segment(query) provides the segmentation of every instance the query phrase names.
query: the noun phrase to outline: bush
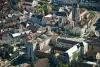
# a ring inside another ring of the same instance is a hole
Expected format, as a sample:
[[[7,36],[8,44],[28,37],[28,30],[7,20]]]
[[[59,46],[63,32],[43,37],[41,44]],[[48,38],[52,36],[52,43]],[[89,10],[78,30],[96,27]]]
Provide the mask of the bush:
[[[68,64],[64,64],[61,62],[60,61],[57,67],[69,67],[69,65]]]
[[[73,55],[74,60],[76,60],[78,57],[79,56],[77,52],[76,51]]]

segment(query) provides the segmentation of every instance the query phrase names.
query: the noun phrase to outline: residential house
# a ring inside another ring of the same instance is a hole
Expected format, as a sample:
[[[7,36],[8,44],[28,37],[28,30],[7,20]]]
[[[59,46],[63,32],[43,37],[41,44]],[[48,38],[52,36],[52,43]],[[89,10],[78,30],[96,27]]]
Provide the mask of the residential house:
[[[41,13],[37,15],[32,15],[30,19],[30,22],[33,23],[31,24],[36,23],[44,27],[46,26],[46,21],[43,17],[43,14]]]
[[[39,37],[42,39],[48,39],[48,37],[44,34],[43,34]]]
[[[58,25],[62,27],[63,26],[67,23],[68,12],[66,12],[64,11],[64,7],[61,7],[58,12],[54,13],[56,14],[56,18],[55,22],[59,24]]]
[[[53,32],[52,37],[51,35],[51,39],[49,45],[50,46],[55,46],[56,42],[56,39],[59,37],[58,34],[57,34]]]
[[[38,0],[24,0],[24,5],[25,3],[31,5],[32,5],[32,7],[38,6]]]
[[[21,32],[15,33],[13,33],[12,36],[13,38],[17,37],[26,33],[27,34],[28,34],[32,31],[30,30]]]
[[[59,36],[59,35],[53,32],[51,37],[51,41],[56,41],[56,40]]]
[[[32,25],[31,25],[27,27],[27,28],[33,32],[33,33],[37,32],[37,31],[40,27],[38,24],[34,25],[36,24]]]
[[[2,38],[3,44],[10,44],[13,40],[13,38],[8,34],[3,34]]]
[[[20,23],[23,22],[27,21],[27,19],[25,15],[21,15],[19,18],[20,19]],[[27,12],[28,11],[24,11],[24,14]]]
[[[46,35],[50,36],[54,33],[51,32],[51,28],[52,27],[48,26],[46,31]]]
[[[27,7],[28,8],[32,7],[32,4],[33,0],[24,0],[22,5],[25,9]]]
[[[40,33],[34,32],[36,33],[30,33],[27,35],[28,39],[36,39],[42,34]]]
[[[39,45],[40,51],[46,53],[50,53],[51,47],[49,46],[50,38],[48,38],[43,40],[39,43]]]
[[[38,33],[45,33],[47,31],[47,27],[40,27],[37,32]]]
[[[49,14],[45,16],[44,19],[48,22],[45,24],[52,24],[53,22],[52,23],[53,17],[53,15],[51,14]]]
[[[18,0],[12,0],[11,3],[11,7],[15,10],[19,9],[20,6],[18,4]]]
[[[44,39],[48,37],[44,34],[46,31],[46,27],[40,27],[37,29],[33,30],[33,34],[31,31],[27,36],[29,40],[30,39],[34,38],[38,39],[43,38]],[[32,28],[31,27],[31,29],[32,29]],[[39,38],[39,37],[40,37],[41,38]]]

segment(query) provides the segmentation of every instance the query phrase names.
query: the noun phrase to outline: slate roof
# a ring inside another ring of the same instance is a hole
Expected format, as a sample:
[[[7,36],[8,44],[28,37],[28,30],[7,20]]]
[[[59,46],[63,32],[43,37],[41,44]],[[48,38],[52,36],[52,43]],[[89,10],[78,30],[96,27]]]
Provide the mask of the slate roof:
[[[93,65],[87,64],[88,63],[76,62],[72,62],[72,63],[71,67],[93,67]]]
[[[96,47],[100,47],[100,40],[98,39],[93,39],[89,41],[88,44],[91,45],[95,46]]]
[[[94,26],[98,26],[100,23],[100,18],[95,22],[98,22],[94,24]]]
[[[39,19],[42,19],[43,17],[43,15],[42,14],[35,16]]]
[[[23,0],[26,2],[33,2],[33,0]]]
[[[38,25],[29,25],[31,26],[26,27],[34,33],[38,31],[36,30],[38,30],[40,26]]]
[[[52,48],[55,50],[62,51],[66,51],[67,49],[67,48],[55,47]]]
[[[67,16],[66,12],[56,12],[55,14],[58,16]]]
[[[78,43],[79,43],[79,42],[68,40],[59,38],[58,37],[57,42],[60,42],[68,44],[74,45]]]

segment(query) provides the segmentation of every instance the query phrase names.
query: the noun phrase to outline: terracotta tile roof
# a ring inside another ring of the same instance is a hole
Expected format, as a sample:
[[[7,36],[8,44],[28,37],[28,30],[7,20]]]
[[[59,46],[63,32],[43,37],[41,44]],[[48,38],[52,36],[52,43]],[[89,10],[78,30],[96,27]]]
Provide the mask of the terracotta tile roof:
[[[95,57],[98,51],[96,50],[91,50],[93,51],[88,51],[87,54],[87,56],[90,56],[95,55]]]
[[[42,58],[44,59],[40,59],[33,65],[36,67],[47,67],[49,64],[49,59],[47,58]],[[32,67],[29,65],[27,66],[25,67]]]
[[[51,40],[53,41],[57,41],[56,40],[59,35],[55,33],[53,33],[52,37],[51,35]]]
[[[43,58],[45,59],[40,59],[36,62],[35,67],[47,67],[49,64],[49,59],[47,58]]]
[[[30,40],[30,36],[31,38],[35,36],[40,36],[42,34],[36,33],[31,33],[27,35]]]
[[[32,43],[36,43],[38,41],[34,40],[29,40],[26,42]]]
[[[7,27],[16,25],[16,22],[10,22],[6,24],[5,23],[4,27]]]
[[[42,27],[42,32],[46,32],[47,27],[46,29],[46,27]]]
[[[85,9],[80,9],[80,14],[84,12],[85,11],[87,10]]]
[[[10,32],[11,31],[15,29],[14,28],[8,28]]]
[[[44,57],[50,57],[50,54],[49,53],[45,53],[40,51],[35,51],[35,55],[38,55]]]

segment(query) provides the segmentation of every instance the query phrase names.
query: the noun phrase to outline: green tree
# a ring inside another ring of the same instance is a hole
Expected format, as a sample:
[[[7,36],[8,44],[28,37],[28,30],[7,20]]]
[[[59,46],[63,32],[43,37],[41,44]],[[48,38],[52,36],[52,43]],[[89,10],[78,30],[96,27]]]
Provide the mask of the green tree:
[[[31,67],[35,67],[34,64],[34,58],[31,57]]]
[[[78,56],[78,61],[80,62],[84,61],[83,60],[82,56]]]
[[[42,7],[37,7],[36,10],[36,14],[43,13],[44,11]]]
[[[74,60],[77,60],[79,55],[78,54],[76,51],[73,55]]]
[[[48,10],[47,6],[48,6],[52,5],[46,0],[41,0],[37,3],[39,3],[44,12],[44,15],[47,15],[49,11]]]
[[[91,49],[92,50],[94,50],[94,46],[92,44]]]
[[[44,14],[47,15],[48,13],[47,5],[43,5],[42,7],[44,11]]]
[[[63,64],[62,62],[58,62],[60,63],[56,66],[59,67],[69,67],[69,65],[67,64]]]

